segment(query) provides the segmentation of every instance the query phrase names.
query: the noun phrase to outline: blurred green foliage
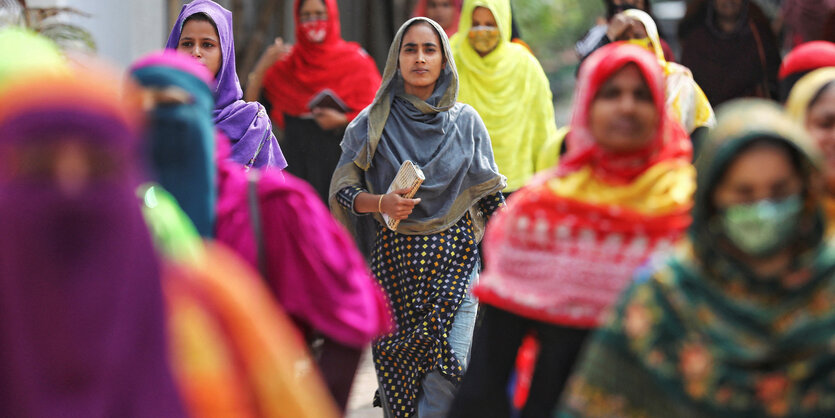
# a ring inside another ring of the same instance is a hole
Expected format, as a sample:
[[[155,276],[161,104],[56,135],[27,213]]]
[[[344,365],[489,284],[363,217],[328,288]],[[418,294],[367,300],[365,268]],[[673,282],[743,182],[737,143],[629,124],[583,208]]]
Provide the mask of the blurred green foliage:
[[[567,64],[571,64],[575,57],[570,54],[576,42],[594,25],[597,18],[605,14],[603,0],[512,0],[513,10],[523,38],[531,47],[535,54],[539,58],[547,72],[559,71],[559,68]]]
[[[589,29],[595,25],[597,19],[605,15],[604,0],[512,0],[514,16],[524,41],[528,43],[541,64],[549,79],[554,100],[557,123],[561,126],[568,122],[578,60],[574,48],[575,43],[583,37]]]

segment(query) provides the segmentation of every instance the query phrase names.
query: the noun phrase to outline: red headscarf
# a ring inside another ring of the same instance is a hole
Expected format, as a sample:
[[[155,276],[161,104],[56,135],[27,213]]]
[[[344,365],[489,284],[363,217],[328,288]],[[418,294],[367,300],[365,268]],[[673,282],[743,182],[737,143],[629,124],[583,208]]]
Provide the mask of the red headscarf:
[[[616,43],[605,46],[594,53],[582,64],[575,94],[574,112],[571,123],[571,130],[567,137],[567,155],[561,159],[557,170],[560,177],[579,170],[590,163],[594,168],[595,174],[606,181],[617,184],[629,182],[657,162],[673,158],[688,158],[692,153],[692,145],[687,134],[681,126],[667,115],[665,103],[665,83],[664,74],[655,55],[637,46],[623,43]],[[652,93],[653,101],[660,116],[655,136],[645,148],[627,154],[610,152],[600,147],[591,132],[589,125],[589,116],[591,105],[599,90],[611,76],[627,64],[636,64]]]
[[[308,103],[315,95],[325,89],[330,89],[351,109],[346,115],[350,121],[364,108],[372,102],[381,82],[381,77],[374,61],[358,44],[344,41],[341,37],[339,15],[336,0],[323,0],[328,12],[327,34],[323,42],[319,43],[310,42],[302,31],[298,13],[302,0],[295,0],[294,9],[296,33],[296,43],[287,57],[277,62],[267,70],[264,79],[266,97],[272,105],[271,117],[275,123],[284,126],[284,114],[298,116],[310,113]]]
[[[463,0],[451,0],[455,11],[455,15],[449,28],[443,28],[447,35],[450,39],[458,30],[458,28]],[[413,10],[412,17],[427,17],[426,11],[427,9],[428,0],[418,0],[418,1]]]
[[[779,74],[779,79],[782,80],[795,73],[805,72],[824,67],[835,66],[835,44],[827,41],[812,41],[800,45],[796,47],[783,59]]]

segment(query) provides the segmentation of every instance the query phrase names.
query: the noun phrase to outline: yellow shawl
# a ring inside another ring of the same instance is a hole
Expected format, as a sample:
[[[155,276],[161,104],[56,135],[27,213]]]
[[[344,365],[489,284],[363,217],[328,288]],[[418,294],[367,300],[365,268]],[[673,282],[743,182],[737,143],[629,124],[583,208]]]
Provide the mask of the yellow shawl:
[[[511,14],[509,0],[466,0],[463,6],[458,32],[451,40],[453,55],[459,74],[459,101],[473,106],[482,118],[489,132],[496,162],[500,172],[508,178],[506,191],[515,191],[527,182],[536,171],[543,169],[539,155],[542,149],[558,137],[549,83],[541,66],[534,56],[522,46],[511,42]],[[500,33],[499,45],[485,57],[480,57],[466,38],[472,25],[472,15],[475,7],[484,7],[490,10],[496,19]]]
[[[786,103],[786,110],[790,117],[802,125],[805,125],[806,115],[809,105],[812,100],[822,88],[831,82],[835,81],[835,68],[829,67],[825,67],[811,72],[800,79],[792,89]]]
[[[792,89],[786,103],[786,110],[790,117],[804,127],[806,123],[806,117],[810,102],[825,86],[831,82],[835,82],[835,68],[828,67],[813,71],[801,78]],[[827,228],[827,235],[831,237],[835,235],[835,197],[828,195],[824,200],[824,208],[825,214],[828,219]]]
[[[657,163],[633,181],[623,185],[612,185],[594,176],[591,167],[587,167],[563,177],[549,180],[547,184],[549,188],[555,195],[572,199],[594,205],[613,207],[621,207],[646,216],[663,216],[680,211],[682,207],[690,207],[695,189],[695,170],[687,160],[675,159]]]

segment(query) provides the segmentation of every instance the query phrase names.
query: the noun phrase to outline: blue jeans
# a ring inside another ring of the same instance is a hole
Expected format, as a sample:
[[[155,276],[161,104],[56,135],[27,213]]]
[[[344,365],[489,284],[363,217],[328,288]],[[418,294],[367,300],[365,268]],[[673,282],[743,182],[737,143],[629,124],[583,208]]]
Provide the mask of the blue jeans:
[[[472,289],[476,285],[478,278],[478,266],[476,266],[470,278],[470,290],[464,299],[455,315],[449,336],[449,341],[456,357],[465,369],[469,362],[471,345],[478,306],[478,302],[472,294]],[[421,383],[421,392],[418,399],[417,416],[421,418],[446,418],[456,393],[456,385],[443,377],[438,370],[434,369],[425,376]]]

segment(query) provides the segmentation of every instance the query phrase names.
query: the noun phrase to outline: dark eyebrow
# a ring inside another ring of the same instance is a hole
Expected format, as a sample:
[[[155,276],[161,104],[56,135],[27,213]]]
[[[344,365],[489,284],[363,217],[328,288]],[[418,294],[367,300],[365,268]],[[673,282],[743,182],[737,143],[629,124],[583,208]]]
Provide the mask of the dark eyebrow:
[[[417,43],[411,42],[409,43],[407,43],[403,44],[403,47],[417,47],[418,45]],[[438,45],[433,42],[425,42],[427,43],[423,43],[422,46],[427,47],[431,46],[434,47],[438,47],[436,46]]]
[[[203,37],[203,38],[198,39],[203,41],[208,40],[215,42],[219,42],[218,41],[216,38],[212,37]],[[187,40],[194,40],[194,38],[189,36],[182,36],[180,39],[180,41]]]

